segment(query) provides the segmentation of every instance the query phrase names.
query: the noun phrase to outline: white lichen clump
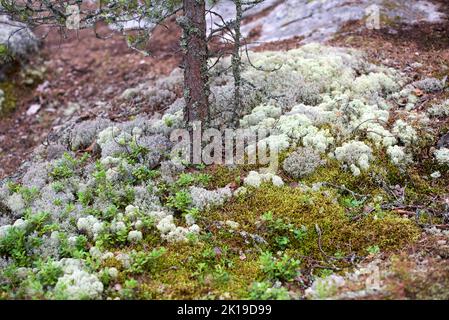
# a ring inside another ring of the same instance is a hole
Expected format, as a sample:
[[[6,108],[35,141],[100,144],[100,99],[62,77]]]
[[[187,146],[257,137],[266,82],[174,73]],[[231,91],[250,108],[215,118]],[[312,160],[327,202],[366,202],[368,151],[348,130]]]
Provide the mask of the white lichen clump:
[[[75,269],[70,272],[59,278],[55,286],[55,293],[57,298],[61,298],[65,299],[74,300],[99,299],[103,291],[103,285],[96,276],[87,272],[83,270]]]
[[[84,232],[94,239],[95,240],[99,234],[103,229],[103,223],[97,219],[97,218],[91,215],[88,216],[79,218],[77,222],[77,226],[79,231]]]
[[[387,153],[392,163],[398,166],[403,166],[410,163],[412,161],[410,156],[405,152],[405,147],[401,147],[396,145],[395,146],[391,146],[387,148]]]
[[[412,126],[408,124],[403,120],[400,119],[395,122],[392,131],[405,145],[411,145],[416,142],[418,141],[418,135],[416,131]]]
[[[140,242],[143,238],[142,232],[140,231],[133,230],[128,233],[127,240],[131,242]]]
[[[271,52],[252,53],[250,57],[254,65],[261,68],[272,68],[277,71],[263,73],[248,67],[242,75],[250,81],[269,91],[272,96],[281,98],[269,98],[258,102],[240,121],[240,126],[253,132],[268,132],[269,136],[248,147],[247,151],[251,154],[266,146],[278,152],[300,147],[310,148],[321,154],[325,153],[338,155],[337,159],[356,175],[368,169],[370,161],[375,157],[372,147],[385,150],[394,164],[403,165],[411,162],[411,156],[405,151],[419,141],[419,135],[416,127],[417,123],[424,124],[427,120],[412,116],[407,119],[400,119],[390,126],[390,110],[395,104],[391,101],[406,99],[407,109],[413,109],[418,100],[412,84],[406,85],[406,79],[394,69],[371,65],[354,51],[325,47],[315,44],[310,44],[284,53]],[[422,85],[431,84],[436,84],[436,81],[427,81]],[[228,65],[225,59],[222,68]],[[346,141],[352,141],[348,146]]]
[[[444,83],[441,81],[435,78],[425,78],[425,79],[418,81],[417,81],[412,84],[414,87],[419,89],[427,93],[431,93],[441,91],[444,89]]]
[[[442,165],[449,165],[449,148],[440,148],[434,152],[434,155],[437,162]]]
[[[202,210],[209,207],[222,205],[226,200],[232,197],[232,190],[228,187],[210,191],[200,187],[190,187],[190,194],[192,199],[192,203],[193,207],[198,208],[196,209]]]
[[[340,147],[336,148],[335,153],[335,158],[339,161],[348,166],[355,177],[361,174],[361,171],[364,171],[368,169],[372,158],[372,149],[364,143],[360,141],[352,141],[345,143]]]
[[[245,185],[258,188],[263,183],[271,183],[275,186],[280,186],[284,185],[282,178],[272,173],[259,173],[256,171],[250,171],[248,175],[244,180]]]
[[[430,108],[427,111],[428,116],[429,114],[429,117],[440,118],[448,117],[449,115],[449,100],[445,100],[443,103],[434,105]]]
[[[170,215],[160,220],[157,225],[157,229],[161,232],[162,237],[166,240],[170,242],[179,242],[188,241],[188,234],[194,235],[199,233],[200,229],[198,225],[194,224],[187,228],[178,226],[174,223],[174,219],[172,215]]]

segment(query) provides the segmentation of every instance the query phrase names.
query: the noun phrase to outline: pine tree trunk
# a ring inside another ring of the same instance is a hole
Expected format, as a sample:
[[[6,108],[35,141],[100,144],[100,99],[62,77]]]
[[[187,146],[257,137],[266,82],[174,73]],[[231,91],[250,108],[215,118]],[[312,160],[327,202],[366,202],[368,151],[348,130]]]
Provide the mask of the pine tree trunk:
[[[208,123],[209,118],[208,97],[209,97],[208,76],[208,53],[206,37],[205,0],[183,0],[184,12],[184,16],[178,21],[183,30],[182,46],[184,51],[184,84],[185,82],[184,97],[186,102],[185,119],[187,122],[191,122],[200,120]]]
[[[241,58],[240,54],[241,42],[241,22],[243,18],[243,11],[242,4],[241,0],[234,0],[235,5],[236,9],[236,16],[234,28],[234,49],[232,55],[232,68],[234,80],[234,90],[233,113],[232,120],[235,124],[236,120],[241,111],[241,87],[242,83],[241,72]]]

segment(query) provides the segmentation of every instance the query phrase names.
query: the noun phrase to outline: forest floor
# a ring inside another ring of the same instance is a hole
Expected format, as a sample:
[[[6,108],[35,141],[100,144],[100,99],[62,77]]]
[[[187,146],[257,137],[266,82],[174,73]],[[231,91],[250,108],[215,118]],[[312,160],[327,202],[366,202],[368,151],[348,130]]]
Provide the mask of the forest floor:
[[[52,33],[44,40],[42,55],[31,60],[31,69],[43,64],[45,68],[42,78],[18,98],[16,110],[6,117],[0,119],[0,179],[12,174],[29,155],[37,145],[45,142],[52,129],[71,118],[88,119],[104,114],[117,118],[130,115],[120,102],[114,100],[118,93],[145,81],[154,80],[159,76],[168,74],[182,62],[178,44],[180,31],[172,21],[166,30],[162,27],[155,32],[150,43],[151,57],[146,57],[128,48],[122,36],[115,34],[104,40],[98,40],[91,31],[69,34],[67,39],[62,39],[58,33]],[[442,78],[449,73],[449,23],[423,23],[410,29],[408,25],[392,24],[379,30],[360,29],[362,21],[354,21],[344,26],[328,44],[332,45],[362,49],[373,62],[394,67],[417,79],[427,76]],[[389,270],[381,276],[391,289],[387,298],[417,298],[434,297],[440,287],[449,287],[449,248],[446,237],[439,233],[424,232],[419,241],[393,254],[395,259],[391,259],[392,254],[368,258],[364,263],[369,264],[375,262],[381,270]],[[255,50],[287,50],[301,46],[299,38],[259,45]],[[447,98],[447,92],[435,94],[423,94],[419,108],[424,110],[433,103]],[[37,104],[41,108],[34,114],[26,114],[31,104]],[[438,127],[442,128],[441,135],[447,131],[449,119],[444,123],[438,123]],[[386,298],[381,294],[372,294],[363,298]],[[151,113],[159,111],[149,107],[141,112]],[[99,32],[106,34],[110,31],[104,26]],[[409,67],[417,63],[421,64],[418,69]],[[354,290],[348,284],[348,290]]]

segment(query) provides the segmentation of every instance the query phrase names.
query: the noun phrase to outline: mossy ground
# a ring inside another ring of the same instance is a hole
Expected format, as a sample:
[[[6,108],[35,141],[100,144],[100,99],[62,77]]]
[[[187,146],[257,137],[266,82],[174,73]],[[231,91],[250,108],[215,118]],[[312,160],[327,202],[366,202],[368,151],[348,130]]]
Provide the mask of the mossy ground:
[[[432,203],[431,199],[446,194],[447,176],[435,181],[427,176],[437,168],[424,162],[404,170],[392,165],[385,156],[379,155],[371,165],[370,170],[357,177],[342,169],[336,161],[331,160],[313,174],[299,181],[283,176],[286,185],[282,187],[266,185],[228,201],[225,205],[202,212],[198,218],[198,223],[206,233],[186,244],[168,245],[166,254],[158,272],[147,274],[138,279],[140,284],[135,294],[143,298],[169,299],[192,298],[250,298],[251,285],[255,282],[272,280],[262,271],[259,259],[263,252],[271,252],[276,256],[285,254],[301,262],[299,269],[301,277],[283,284],[292,291],[301,292],[304,288],[303,279],[321,275],[323,271],[341,273],[352,269],[357,261],[362,261],[374,248],[385,254],[398,252],[416,242],[421,234],[420,225],[439,222],[442,218],[433,214],[441,209],[438,203]],[[211,177],[208,187],[212,189],[231,184],[236,187],[242,184],[243,178],[252,167],[234,167],[216,166],[205,169]],[[412,214],[407,216],[393,206],[389,207],[390,202],[413,211],[423,205],[427,210],[418,217]],[[298,182],[310,185],[320,182],[328,183],[316,191],[305,191],[298,186]],[[233,229],[226,224],[228,220],[239,223],[238,229]],[[401,193],[395,193],[395,186],[407,186]],[[151,244],[161,243],[156,239]]]
[[[274,283],[278,280],[262,267],[261,257],[268,252],[280,262],[286,256],[288,261],[299,261],[298,265],[291,266],[284,262],[273,265],[280,274],[294,268],[298,276],[281,279],[282,286],[290,291],[293,296],[303,296],[304,290],[316,276],[349,271],[371,254],[380,252],[386,255],[400,251],[418,241],[422,231],[420,224],[431,223],[432,213],[440,210],[436,201],[433,210],[418,218],[414,214],[405,216],[402,212],[395,210],[395,206],[407,208],[424,204],[427,211],[432,208],[427,202],[446,193],[445,178],[435,181],[425,175],[436,168],[422,164],[403,170],[388,162],[386,157],[378,153],[369,170],[356,177],[341,167],[339,163],[331,159],[314,173],[300,180],[295,180],[283,174],[285,185],[279,188],[267,183],[256,189],[248,188],[248,192],[230,199],[223,205],[197,213],[197,222],[203,232],[190,238],[187,243],[165,243],[154,226],[148,226],[143,241],[137,244],[131,245],[125,241],[97,241],[96,245],[108,251],[139,255],[131,267],[126,267],[114,257],[100,262],[93,260],[88,263],[95,269],[116,268],[120,271],[116,280],[103,279],[106,297],[126,299],[203,299],[234,298],[246,299],[254,297],[253,286],[255,282]],[[190,169],[193,176],[200,173],[208,175],[206,187],[213,190],[231,184],[233,189],[242,186],[244,177],[254,166],[212,166]],[[175,217],[177,225],[185,225],[179,212]],[[160,250],[163,246],[160,257],[151,258],[152,252]],[[324,183],[319,189],[305,188],[316,183]],[[407,186],[406,191],[397,190],[396,186]],[[424,283],[423,290],[432,290]],[[86,253],[89,248],[85,247],[82,252]],[[422,291],[414,295],[426,294]]]
[[[418,238],[420,231],[416,223],[391,212],[378,210],[354,220],[357,213],[344,202],[345,195],[341,195],[338,190],[327,188],[317,191],[305,192],[298,188],[265,185],[258,189],[250,190],[247,194],[231,200],[221,207],[208,210],[200,214],[198,222],[205,233],[192,239],[188,243],[168,244],[164,245],[166,251],[156,267],[134,274],[123,269],[121,275],[124,281],[131,277],[138,280],[138,285],[131,290],[132,297],[152,299],[182,299],[249,298],[251,285],[257,281],[272,281],[262,270],[259,259],[263,252],[272,252],[275,256],[285,254],[302,262],[298,270],[306,276],[310,271],[317,275],[323,268],[337,272],[350,269],[355,262],[368,255],[370,247],[378,246],[382,252],[390,252],[404,247]],[[122,248],[124,252],[129,252],[133,249],[148,252],[160,245],[160,240],[153,237],[147,237],[142,245]],[[213,172],[223,174],[228,182],[230,176],[239,177],[241,172],[236,169],[228,169],[215,167]],[[296,279],[285,283],[293,290],[303,290],[302,284]],[[227,219],[239,223],[238,229],[233,229],[226,224]],[[121,266],[117,261],[105,261],[105,266]],[[363,207],[357,207],[359,213],[363,211]],[[340,171],[340,178],[346,174]],[[255,235],[262,240],[256,241]],[[220,177],[215,177],[216,181],[220,181]],[[112,291],[109,296],[115,296]]]
[[[328,256],[343,255],[354,253],[362,255],[369,246],[378,245],[383,249],[393,249],[399,247],[417,238],[417,227],[410,221],[388,212],[380,212],[359,220],[352,219],[345,207],[339,203],[339,197],[335,192],[329,191],[304,192],[297,188],[264,186],[264,187],[230,203],[222,209],[206,213],[208,219],[226,219],[238,222],[245,231],[262,236],[267,242],[268,248],[272,250],[282,249],[276,241],[276,237],[283,236],[281,227],[272,227],[262,220],[264,214],[271,211],[273,221],[290,225],[289,229],[297,230],[304,229],[306,234],[299,239],[292,238],[290,243],[285,246],[299,255],[324,261]]]
[[[0,81],[0,90],[2,90],[4,94],[4,100],[0,109],[0,118],[8,116],[12,114],[24,99],[26,97],[33,92],[34,88],[41,83],[44,77],[45,68],[34,68],[30,66],[21,67],[18,63],[11,63],[11,65],[8,69],[4,81]]]

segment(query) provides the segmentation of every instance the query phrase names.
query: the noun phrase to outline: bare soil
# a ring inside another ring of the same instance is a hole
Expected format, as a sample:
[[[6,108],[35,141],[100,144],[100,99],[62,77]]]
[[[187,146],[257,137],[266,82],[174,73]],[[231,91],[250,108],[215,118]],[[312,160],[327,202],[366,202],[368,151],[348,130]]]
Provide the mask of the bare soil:
[[[99,27],[98,32],[104,39],[99,39],[92,30],[83,30],[62,35],[55,30],[50,32],[43,42],[41,55],[32,59],[30,63],[31,68],[45,64],[46,70],[42,83],[33,90],[21,91],[17,97],[18,101],[16,110],[6,117],[0,119],[0,179],[14,172],[21,163],[39,143],[44,142],[52,127],[68,119],[64,114],[69,103],[77,103],[81,107],[72,116],[95,117],[98,110],[94,106],[99,102],[106,102],[113,105],[109,112],[120,115],[120,106],[113,99],[126,89],[169,73],[182,62],[179,50],[179,41],[180,31],[173,19],[156,29],[148,45],[151,56],[147,57],[129,48],[124,37],[120,34],[111,32],[106,26]],[[37,114],[30,116],[26,115],[29,106],[36,103],[42,106]],[[48,30],[36,30],[36,34],[46,34]],[[145,112],[153,112],[149,105]]]

